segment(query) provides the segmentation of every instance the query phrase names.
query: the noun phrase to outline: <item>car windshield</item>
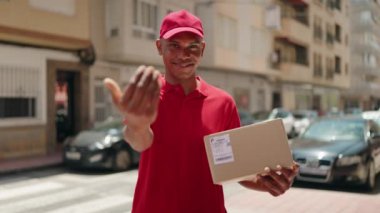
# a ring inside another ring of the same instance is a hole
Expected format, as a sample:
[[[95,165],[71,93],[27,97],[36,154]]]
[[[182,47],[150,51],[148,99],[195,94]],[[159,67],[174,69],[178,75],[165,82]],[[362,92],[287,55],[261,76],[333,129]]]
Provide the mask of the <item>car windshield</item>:
[[[304,114],[300,113],[293,113],[294,118],[297,119],[302,119],[308,117]]]
[[[304,133],[301,138],[311,139],[328,142],[339,141],[353,141],[355,140],[360,141],[364,139],[364,120],[321,120],[312,124]]]
[[[276,111],[272,112],[269,116],[269,119],[281,118],[285,118],[289,116],[289,113],[284,111]]]
[[[112,120],[110,121],[106,121],[100,124],[95,126],[93,129],[93,130],[98,131],[107,131],[111,129],[121,129],[123,127],[122,122],[121,120]]]
[[[253,118],[257,120],[264,120],[268,119],[268,117],[270,113],[271,112],[263,111],[259,111],[261,112],[257,112],[253,114]]]

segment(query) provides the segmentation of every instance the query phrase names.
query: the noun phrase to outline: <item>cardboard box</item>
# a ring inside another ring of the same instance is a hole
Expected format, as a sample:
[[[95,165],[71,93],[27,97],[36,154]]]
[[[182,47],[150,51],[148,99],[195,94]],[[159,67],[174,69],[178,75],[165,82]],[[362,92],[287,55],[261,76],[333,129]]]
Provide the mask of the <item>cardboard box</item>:
[[[204,139],[209,165],[214,183],[219,184],[229,181],[238,181],[251,178],[258,173],[264,172],[264,167],[269,167],[275,169],[277,165],[288,167],[293,166],[293,158],[288,143],[288,139],[281,119],[266,121],[234,129],[205,136]]]

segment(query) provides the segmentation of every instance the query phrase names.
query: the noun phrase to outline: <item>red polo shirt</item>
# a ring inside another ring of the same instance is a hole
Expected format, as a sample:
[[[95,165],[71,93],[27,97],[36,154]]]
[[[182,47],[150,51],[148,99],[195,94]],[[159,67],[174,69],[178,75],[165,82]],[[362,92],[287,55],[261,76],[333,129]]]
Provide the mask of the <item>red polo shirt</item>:
[[[241,126],[235,104],[230,95],[223,91],[206,83],[201,78],[197,77],[200,82],[200,87],[186,96],[181,86],[168,84],[163,79],[158,115],[156,121],[151,125],[154,133],[154,140],[152,146],[141,154],[138,179],[135,192],[132,212],[139,213],[225,213],[223,190],[221,186],[213,184],[208,164],[203,138],[205,135]]]

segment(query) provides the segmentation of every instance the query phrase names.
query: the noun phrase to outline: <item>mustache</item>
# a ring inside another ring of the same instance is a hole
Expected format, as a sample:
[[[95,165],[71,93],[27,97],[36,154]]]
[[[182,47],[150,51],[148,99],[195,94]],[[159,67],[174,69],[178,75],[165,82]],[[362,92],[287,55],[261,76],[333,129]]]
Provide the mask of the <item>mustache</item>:
[[[179,59],[175,60],[172,60],[172,63],[179,64],[194,64],[196,63],[192,60],[184,60]]]

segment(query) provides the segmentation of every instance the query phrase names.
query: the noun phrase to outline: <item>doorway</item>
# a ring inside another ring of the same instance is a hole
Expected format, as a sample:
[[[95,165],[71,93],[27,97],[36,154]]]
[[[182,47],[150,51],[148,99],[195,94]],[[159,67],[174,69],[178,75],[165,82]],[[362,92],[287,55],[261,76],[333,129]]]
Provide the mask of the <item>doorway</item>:
[[[57,72],[55,86],[55,93],[54,97],[55,101],[55,113],[56,139],[57,143],[62,143],[66,138],[71,136],[74,134],[75,126],[74,117],[75,119],[75,99],[74,94],[76,89],[74,84],[75,74],[74,72],[66,71],[62,71],[58,70]]]
[[[278,108],[281,107],[282,103],[281,94],[278,92],[273,92],[272,95],[272,109],[274,108]]]

